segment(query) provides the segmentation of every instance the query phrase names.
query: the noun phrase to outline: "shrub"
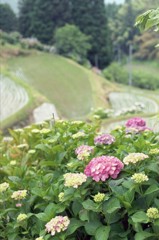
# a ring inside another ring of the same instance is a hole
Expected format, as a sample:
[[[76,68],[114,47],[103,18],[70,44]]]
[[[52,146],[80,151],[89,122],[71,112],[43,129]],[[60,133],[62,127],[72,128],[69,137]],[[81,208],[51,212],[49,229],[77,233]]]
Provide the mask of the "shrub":
[[[146,89],[154,90],[158,88],[159,88],[159,77],[147,72],[142,71],[135,71],[135,68],[132,74],[132,82],[133,86]],[[126,69],[121,65],[120,65],[117,63],[112,63],[111,65],[106,68],[103,72],[104,77],[109,80],[124,84],[128,84],[128,73]]]
[[[19,32],[15,32],[7,33],[3,31],[0,30],[0,34],[1,42],[3,42],[3,44],[7,43],[11,44],[15,44],[19,43],[19,42],[21,38],[21,34]]]
[[[22,48],[27,49],[33,49],[42,50],[40,51],[44,50],[44,48],[42,44],[35,38],[22,38],[20,43],[21,43]]]
[[[1,178],[0,191],[0,237],[3,239],[14,239],[18,240],[25,239],[31,240],[35,239],[42,240],[67,240],[87,239],[94,240],[112,240],[116,239],[123,240],[138,240],[151,238],[157,240],[159,236],[159,181],[158,177],[159,167],[159,133],[155,133],[147,130],[145,122],[142,119],[136,118],[126,123],[128,131],[123,127],[112,131],[111,135],[101,136],[97,131],[99,126],[94,126],[81,122],[56,121],[56,123],[48,122],[37,125],[29,126],[23,129],[10,130],[12,138],[3,138],[1,144],[2,159],[0,163]],[[93,139],[97,139],[97,134],[99,139],[109,139],[114,141],[100,141],[101,144],[95,144]],[[144,125],[144,128],[138,128]]]
[[[103,74],[105,78],[111,81],[112,81],[124,84],[128,84],[128,74],[124,68],[119,64],[115,62],[113,63],[105,69],[103,70]]]
[[[133,85],[138,87],[141,88],[147,89],[154,90],[158,88],[159,88],[159,77],[149,73],[149,74],[142,71],[143,72],[139,71],[134,71],[133,76]]]

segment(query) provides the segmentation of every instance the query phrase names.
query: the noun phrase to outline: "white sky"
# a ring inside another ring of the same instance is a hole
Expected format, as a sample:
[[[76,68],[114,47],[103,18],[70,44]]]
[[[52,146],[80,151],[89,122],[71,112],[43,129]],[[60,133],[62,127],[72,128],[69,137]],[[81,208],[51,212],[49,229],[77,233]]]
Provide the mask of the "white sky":
[[[124,3],[124,0],[105,0],[105,3],[113,3],[114,2],[119,4]]]

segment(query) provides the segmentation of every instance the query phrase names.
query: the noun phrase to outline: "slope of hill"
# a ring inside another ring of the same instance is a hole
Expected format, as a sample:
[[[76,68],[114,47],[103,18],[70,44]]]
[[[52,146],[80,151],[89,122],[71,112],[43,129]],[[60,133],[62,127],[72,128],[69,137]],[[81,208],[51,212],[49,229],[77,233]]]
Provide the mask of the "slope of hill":
[[[94,73],[90,71],[70,60],[56,55],[52,55],[47,53],[36,53],[38,54],[33,54],[27,57],[21,57],[11,58],[9,61],[9,65],[13,72],[17,74],[20,78],[26,81],[37,90],[48,98],[50,102],[54,103],[57,108],[63,117],[70,118],[84,117],[90,112],[91,108],[100,105],[106,104],[106,95],[103,91],[103,87],[102,80],[105,85],[108,91],[115,86],[104,80]]]

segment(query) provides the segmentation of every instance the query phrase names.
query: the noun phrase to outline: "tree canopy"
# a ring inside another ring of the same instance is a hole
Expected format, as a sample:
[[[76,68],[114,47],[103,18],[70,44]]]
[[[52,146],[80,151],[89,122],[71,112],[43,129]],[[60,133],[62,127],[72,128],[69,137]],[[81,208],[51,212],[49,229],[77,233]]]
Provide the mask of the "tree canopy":
[[[14,12],[10,6],[9,4],[0,4],[0,29],[7,32],[15,31],[17,28],[17,20],[16,16]]]
[[[87,53],[91,46],[88,41],[89,41],[89,37],[82,33],[77,26],[68,24],[63,27],[59,28],[58,28],[55,34],[55,45],[59,53],[60,53],[65,56],[70,57],[77,61],[81,63],[85,61],[87,58]]]

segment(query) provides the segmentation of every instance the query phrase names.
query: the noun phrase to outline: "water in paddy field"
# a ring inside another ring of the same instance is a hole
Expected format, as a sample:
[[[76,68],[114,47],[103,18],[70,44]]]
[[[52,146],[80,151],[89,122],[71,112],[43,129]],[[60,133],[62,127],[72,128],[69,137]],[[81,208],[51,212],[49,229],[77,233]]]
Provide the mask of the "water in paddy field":
[[[0,117],[0,121],[2,121],[6,119],[24,107],[28,102],[29,98],[27,93],[25,89],[18,84],[14,82],[8,77],[1,75],[0,76],[0,92],[1,100]]]

